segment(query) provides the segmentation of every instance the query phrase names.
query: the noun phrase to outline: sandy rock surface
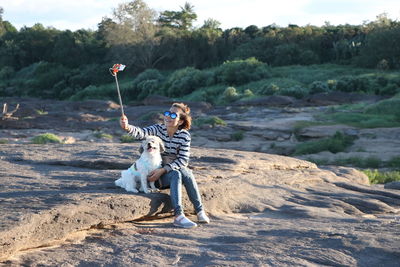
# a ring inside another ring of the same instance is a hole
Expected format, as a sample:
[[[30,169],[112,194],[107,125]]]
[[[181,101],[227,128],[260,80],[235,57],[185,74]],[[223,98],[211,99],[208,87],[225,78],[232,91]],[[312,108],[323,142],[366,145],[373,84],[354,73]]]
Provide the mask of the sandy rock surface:
[[[172,214],[167,190],[150,194],[132,194],[114,186],[113,181],[119,177],[120,170],[128,167],[137,156],[137,144],[94,144],[89,142],[69,145],[2,145],[0,172],[2,184],[0,195],[2,217],[0,227],[0,254],[5,265],[46,266],[62,265],[67,266],[125,266],[129,264],[196,266],[209,265],[236,266],[247,263],[254,265],[296,264],[357,265],[364,261],[363,257],[382,257],[375,262],[394,265],[398,253],[399,235],[398,218],[400,203],[399,191],[371,187],[362,173],[350,168],[319,169],[315,164],[292,158],[261,153],[193,148],[191,166],[198,180],[205,206],[212,219],[212,223],[193,230],[174,229],[170,218],[158,219]],[[194,211],[186,198],[185,209],[189,214]],[[380,254],[385,250],[385,258]]]
[[[400,255],[400,192],[395,184],[388,186],[371,186],[364,174],[352,168],[333,166],[319,167],[305,160],[275,155],[289,153],[298,140],[291,134],[296,121],[313,120],[313,114],[325,107],[306,107],[276,109],[263,106],[246,106],[213,108],[206,104],[192,104],[194,116],[217,115],[229,123],[223,127],[194,127],[192,133],[193,139],[190,165],[198,181],[204,204],[213,222],[191,230],[173,228],[168,190],[150,194],[130,194],[113,184],[122,170],[128,168],[138,156],[138,142],[121,144],[119,139],[123,134],[118,126],[118,104],[105,101],[68,102],[25,99],[6,100],[11,104],[21,103],[14,119],[0,121],[0,140],[7,140],[0,146],[0,266],[273,266],[398,266]],[[346,126],[311,127],[301,133],[313,137],[328,136],[338,130],[351,132],[358,136],[353,153],[382,156],[385,160],[385,147],[388,155],[398,155],[398,128],[355,130]],[[132,123],[146,125],[157,117],[145,117],[150,113],[169,108],[168,99],[160,99],[157,106],[126,107],[125,110]],[[55,133],[64,139],[64,144],[33,145],[31,141],[32,137],[45,132]],[[184,206],[188,216],[194,220],[193,209],[184,192]],[[240,141],[232,140],[232,134],[242,130],[245,137]],[[322,153],[313,157],[336,157],[341,153],[326,155]],[[99,137],[99,133],[111,134],[112,138]]]

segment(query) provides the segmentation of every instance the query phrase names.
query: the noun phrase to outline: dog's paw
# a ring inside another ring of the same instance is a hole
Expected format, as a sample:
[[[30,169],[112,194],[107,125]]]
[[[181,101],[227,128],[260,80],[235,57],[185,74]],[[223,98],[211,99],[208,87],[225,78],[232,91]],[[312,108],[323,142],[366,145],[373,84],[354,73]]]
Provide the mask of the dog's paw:
[[[155,189],[151,189],[149,190],[151,194],[152,193],[156,193],[160,192],[160,190],[156,188]]]
[[[126,188],[126,191],[134,193],[138,193],[139,191],[135,188]]]

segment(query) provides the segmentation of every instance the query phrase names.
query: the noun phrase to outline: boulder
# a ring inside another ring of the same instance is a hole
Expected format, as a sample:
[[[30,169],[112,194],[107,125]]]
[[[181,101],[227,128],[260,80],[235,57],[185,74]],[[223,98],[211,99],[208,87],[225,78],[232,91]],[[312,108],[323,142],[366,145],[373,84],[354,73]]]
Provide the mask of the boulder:
[[[395,182],[390,182],[385,184],[384,187],[386,189],[393,189],[400,190],[400,181],[393,181]]]

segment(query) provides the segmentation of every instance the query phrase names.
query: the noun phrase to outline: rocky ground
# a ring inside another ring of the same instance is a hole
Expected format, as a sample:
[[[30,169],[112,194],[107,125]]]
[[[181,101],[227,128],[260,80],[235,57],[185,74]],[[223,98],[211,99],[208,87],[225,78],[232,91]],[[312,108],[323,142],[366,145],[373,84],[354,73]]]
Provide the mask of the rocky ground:
[[[398,248],[400,244],[400,191],[377,185],[371,186],[364,174],[352,168],[332,166],[321,166],[299,159],[276,155],[273,150],[279,148],[284,155],[297,141],[290,130],[296,120],[313,120],[313,113],[325,107],[293,106],[283,108],[255,105],[214,108],[205,103],[191,103],[195,117],[217,115],[227,121],[228,126],[213,128],[209,125],[194,128],[191,166],[198,180],[204,202],[212,220],[210,225],[201,225],[195,230],[176,229],[172,226],[168,190],[150,194],[130,194],[113,185],[121,170],[127,168],[137,156],[138,143],[123,144],[119,140],[122,134],[118,126],[119,109],[115,103],[103,101],[63,102],[26,99],[5,99],[11,106],[20,103],[20,108],[10,118],[0,121],[0,162],[0,213],[0,266],[125,266],[129,265],[160,266],[272,266],[281,265],[304,266],[398,266],[400,255]],[[375,153],[399,155],[397,139],[389,137],[399,135],[397,128],[374,131],[376,138],[363,141],[371,147],[353,153]],[[159,116],[143,116],[152,112],[167,109],[170,103],[165,99],[153,99],[153,105],[131,106],[124,108],[132,123],[145,125]],[[31,137],[44,132],[54,133],[64,138],[65,144],[33,145]],[[308,128],[303,134],[312,135],[328,134],[335,129]],[[231,134],[238,130],[245,131],[242,141],[234,141]],[[193,219],[191,204],[185,198],[185,206],[189,216]],[[363,136],[371,136],[342,126],[344,130]],[[108,133],[107,137],[98,133]]]

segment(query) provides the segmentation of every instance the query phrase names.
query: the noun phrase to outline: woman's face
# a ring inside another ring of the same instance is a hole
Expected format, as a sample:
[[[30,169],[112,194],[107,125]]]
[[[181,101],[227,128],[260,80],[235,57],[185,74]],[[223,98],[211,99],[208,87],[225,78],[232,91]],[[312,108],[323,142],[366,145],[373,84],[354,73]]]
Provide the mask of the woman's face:
[[[175,107],[171,107],[169,111],[172,113],[176,113],[178,116],[174,119],[173,119],[169,116],[164,116],[164,122],[167,127],[171,127],[178,128],[183,122],[184,121],[180,120],[180,109]]]

